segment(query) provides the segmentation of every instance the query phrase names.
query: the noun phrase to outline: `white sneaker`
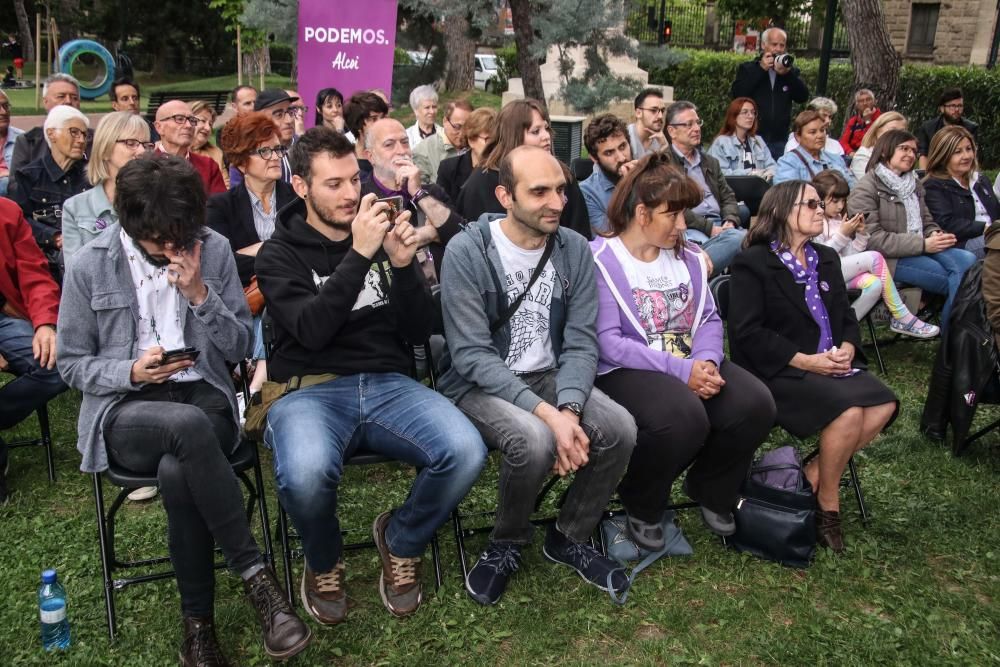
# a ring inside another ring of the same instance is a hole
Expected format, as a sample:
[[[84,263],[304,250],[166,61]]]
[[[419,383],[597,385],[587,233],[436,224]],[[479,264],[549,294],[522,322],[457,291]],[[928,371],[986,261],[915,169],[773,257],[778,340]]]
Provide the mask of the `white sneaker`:
[[[137,502],[148,500],[156,496],[158,492],[158,488],[155,486],[148,486],[146,487],[141,487],[133,491],[127,496],[128,500]]]

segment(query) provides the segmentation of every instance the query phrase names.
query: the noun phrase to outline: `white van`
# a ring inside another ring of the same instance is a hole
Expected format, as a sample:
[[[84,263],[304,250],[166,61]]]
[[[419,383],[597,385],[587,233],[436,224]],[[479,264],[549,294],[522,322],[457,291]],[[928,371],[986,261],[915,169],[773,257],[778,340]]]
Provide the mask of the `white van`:
[[[475,56],[475,62],[474,85],[476,88],[495,93],[502,92],[496,90],[497,58],[494,54],[477,53]]]

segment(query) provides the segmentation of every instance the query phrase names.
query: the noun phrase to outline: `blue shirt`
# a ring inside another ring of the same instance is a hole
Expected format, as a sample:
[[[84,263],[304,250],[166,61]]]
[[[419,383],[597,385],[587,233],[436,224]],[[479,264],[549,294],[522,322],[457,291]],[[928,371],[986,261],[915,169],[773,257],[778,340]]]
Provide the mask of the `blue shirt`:
[[[802,148],[797,148],[778,159],[776,172],[773,182],[775,184],[791,180],[802,180],[808,182],[817,174],[826,169],[834,169],[842,175],[852,189],[856,184],[855,176],[848,169],[842,157],[834,155],[826,151],[821,151],[818,159]]]
[[[697,183],[702,190],[704,199],[690,211],[702,217],[717,220],[721,220],[721,206],[708,185],[701,167],[701,150],[695,150],[695,158],[692,162],[685,156],[672,144],[671,148],[681,159],[685,167],[686,174]]]
[[[592,229],[596,232],[607,232],[607,209],[616,184],[609,179],[599,164],[595,163],[591,175],[587,178],[580,182],[579,186],[585,200]]]
[[[25,132],[13,126],[9,126],[7,133],[6,141],[3,146],[3,158],[9,172],[14,150],[14,144],[18,136]],[[0,196],[6,196],[9,182],[9,176],[4,176],[0,178]]]

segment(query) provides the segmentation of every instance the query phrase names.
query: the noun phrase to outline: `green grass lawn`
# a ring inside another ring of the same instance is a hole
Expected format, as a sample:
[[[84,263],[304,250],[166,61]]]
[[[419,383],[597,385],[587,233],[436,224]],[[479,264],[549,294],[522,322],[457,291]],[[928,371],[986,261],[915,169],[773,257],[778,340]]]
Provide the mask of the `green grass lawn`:
[[[501,604],[486,609],[468,599],[460,580],[453,537],[447,526],[440,531],[445,573],[444,587],[435,594],[429,569],[425,569],[426,602],[414,617],[397,621],[382,607],[376,588],[378,561],[374,551],[351,552],[347,558],[349,589],[354,605],[347,623],[331,629],[314,625],[315,643],[295,661],[300,665],[442,664],[841,665],[983,665],[1000,663],[1000,517],[997,492],[1000,460],[995,433],[959,459],[917,432],[935,345],[908,341],[885,349],[890,375],[886,379],[903,400],[902,415],[889,432],[857,458],[872,520],[863,528],[847,490],[843,494],[848,552],[840,558],[822,550],[809,570],[794,570],[723,549],[702,527],[696,512],[681,512],[680,522],[695,551],[694,557],[659,562],[640,575],[625,607],[613,606],[607,595],[584,585],[577,576],[542,559],[537,538]],[[112,646],[106,636],[91,478],[78,472],[79,458],[74,448],[78,396],[68,392],[51,408],[59,479],[53,486],[46,481],[42,451],[12,451],[10,477],[15,495],[0,511],[3,536],[0,565],[5,584],[0,602],[0,661],[4,664],[175,665],[180,636],[178,597],[172,581],[137,586],[118,592],[119,638]],[[376,514],[404,498],[411,474],[395,465],[347,471],[341,513],[345,525],[365,532]],[[217,619],[222,643],[232,660],[243,665],[267,664],[252,612],[235,577],[220,572],[217,589]],[[68,592],[74,644],[65,656],[51,657],[40,650],[35,593],[42,568],[57,567]],[[159,501],[122,509],[118,533],[121,549],[142,545],[163,550],[164,517]],[[468,509],[490,509],[495,497],[496,465],[494,460],[466,503]],[[3,437],[32,434],[36,424],[33,419]],[[994,419],[997,410],[984,407],[977,422]],[[472,538],[470,550],[480,549],[484,538]],[[265,474],[271,486],[270,458],[265,456]],[[272,516],[276,507],[272,487],[268,495]]]

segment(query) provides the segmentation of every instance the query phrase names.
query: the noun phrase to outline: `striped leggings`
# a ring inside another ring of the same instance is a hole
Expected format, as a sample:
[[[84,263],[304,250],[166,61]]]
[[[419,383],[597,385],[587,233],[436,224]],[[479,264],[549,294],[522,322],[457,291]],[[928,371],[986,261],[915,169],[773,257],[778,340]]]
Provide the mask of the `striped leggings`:
[[[880,299],[884,300],[893,320],[908,321],[912,315],[903,302],[890,274],[884,257],[876,251],[866,251],[841,258],[843,277],[849,288],[862,290],[862,294],[851,304],[859,321],[873,308]]]

